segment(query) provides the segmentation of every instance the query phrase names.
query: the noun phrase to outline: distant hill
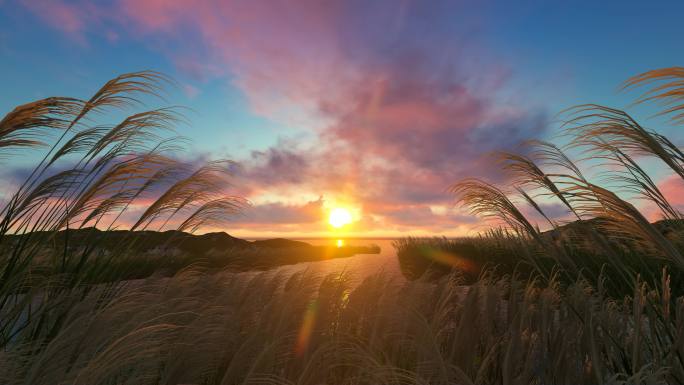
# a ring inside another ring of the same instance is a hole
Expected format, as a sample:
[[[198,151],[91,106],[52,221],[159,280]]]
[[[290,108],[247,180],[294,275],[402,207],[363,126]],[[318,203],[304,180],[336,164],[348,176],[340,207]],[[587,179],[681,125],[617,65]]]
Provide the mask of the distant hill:
[[[557,229],[545,232],[548,233],[560,230],[561,231],[569,229],[573,229],[590,225],[594,227],[599,226],[601,222],[606,220],[600,217],[594,217],[596,218],[586,219],[581,221],[577,220],[560,225]],[[651,223],[655,227],[664,233],[671,231],[680,231],[684,230],[684,220],[661,220]]]
[[[164,271],[171,273],[189,265],[197,263],[213,268],[225,268],[240,270],[266,269],[287,264],[347,257],[359,254],[377,254],[381,250],[376,246],[314,246],[305,242],[289,240],[280,238],[264,240],[250,241],[234,237],[224,232],[217,232],[197,235],[176,231],[157,232],[153,231],[130,231],[124,230],[104,231],[94,228],[85,228],[56,232],[38,232],[21,235],[6,235],[0,244],[0,258],[4,250],[12,250],[12,245],[23,241],[41,245],[45,255],[61,255],[66,252],[71,255],[77,255],[85,251],[99,256],[104,255],[115,256],[115,263],[130,263],[131,261],[142,266],[135,277],[146,276],[156,271]]]
[[[405,277],[410,280],[414,280],[426,276],[434,278],[440,277],[452,271],[453,267],[453,260],[438,258],[440,252],[444,252],[448,255],[457,255],[461,261],[470,261],[476,266],[482,266],[487,262],[507,272],[520,271],[522,267],[517,263],[521,260],[511,260],[509,252],[504,248],[488,247],[484,255],[472,238],[449,239],[443,238],[407,238],[395,242],[400,269]],[[600,251],[596,254],[592,254],[598,249],[596,234],[601,234],[603,240],[607,241],[616,236],[614,232],[606,232],[601,230],[604,218],[592,218],[580,221],[578,220],[560,225],[555,228],[542,232],[542,238],[560,244],[568,244],[584,250],[592,262],[602,263]],[[651,224],[677,247],[684,248],[684,220],[661,220]],[[611,246],[631,249],[644,247],[637,240],[624,237],[615,242]],[[475,282],[479,278],[480,270],[466,271],[457,267],[471,282]],[[650,251],[644,249],[644,254]]]
[[[252,241],[252,245],[260,247],[273,248],[281,248],[285,249],[310,247],[313,246],[305,242],[299,241],[290,240],[282,238],[274,238],[276,239],[260,240]]]
[[[24,235],[8,235],[9,240],[16,241],[21,237],[49,238],[49,242],[45,246],[53,246],[62,249],[66,240],[69,248],[77,248],[95,244],[100,248],[114,250],[128,249],[132,252],[144,253],[155,250],[173,249],[180,252],[197,256],[201,256],[214,249],[226,249],[251,247],[251,242],[234,237],[224,232],[219,232],[196,235],[172,230],[163,232],[149,231],[137,231],[133,232],[126,230],[102,231],[96,228],[68,229],[68,235],[65,231],[61,231],[56,234],[50,233],[31,233]]]
[[[578,220],[561,225],[554,229],[543,232],[544,235],[548,236],[557,241],[570,238],[574,241],[579,241],[578,237],[582,237],[588,230],[597,231],[601,231],[602,223],[605,219],[598,217],[580,221]],[[684,220],[659,220],[650,224],[666,237],[674,240],[680,238],[684,235]],[[621,242],[628,242],[629,240],[622,239]],[[590,241],[585,236],[584,241]]]

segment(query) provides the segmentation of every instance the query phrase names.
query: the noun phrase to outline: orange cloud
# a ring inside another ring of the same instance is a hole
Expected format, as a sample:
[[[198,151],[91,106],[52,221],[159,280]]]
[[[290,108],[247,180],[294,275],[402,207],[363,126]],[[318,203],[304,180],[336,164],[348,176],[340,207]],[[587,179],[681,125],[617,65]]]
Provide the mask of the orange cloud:
[[[305,206],[311,194],[325,198],[344,197],[363,206],[364,217],[358,227],[382,226],[385,231],[408,231],[413,228],[444,231],[467,224],[469,220],[450,211],[432,212],[430,205],[450,206],[451,198],[444,190],[460,177],[474,175],[500,178],[483,155],[490,150],[513,147],[521,140],[543,135],[546,121],[545,113],[503,103],[495,98],[507,85],[509,70],[500,60],[474,66],[468,60],[487,50],[472,32],[472,23],[453,24],[451,12],[469,13],[469,7],[459,3],[382,1],[371,4],[365,1],[292,1],[120,0],[107,17],[126,27],[127,32],[139,38],[167,41],[165,53],[173,63],[198,78],[229,78],[246,96],[254,113],[310,132],[313,139],[306,142],[284,139],[269,148],[255,149],[249,158],[240,160],[239,185],[246,197],[263,203],[254,206],[254,220],[239,219],[238,226],[268,229],[314,231],[318,225],[306,207],[294,207],[292,201]],[[82,31],[86,26],[75,24],[65,30]],[[275,197],[282,200],[274,203],[264,197]],[[307,217],[310,223],[296,222]]]

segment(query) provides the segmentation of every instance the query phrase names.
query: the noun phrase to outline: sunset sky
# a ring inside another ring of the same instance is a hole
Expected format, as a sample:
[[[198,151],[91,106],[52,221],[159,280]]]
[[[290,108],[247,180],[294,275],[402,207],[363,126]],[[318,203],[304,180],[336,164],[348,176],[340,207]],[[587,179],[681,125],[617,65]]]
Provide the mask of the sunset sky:
[[[104,82],[121,73],[149,69],[163,72],[178,81],[178,87],[169,89],[162,104],[187,106],[188,123],[177,130],[193,140],[185,155],[189,161],[227,157],[241,164],[234,178],[234,192],[250,199],[253,206],[224,230],[239,236],[329,236],[326,211],[339,206],[351,208],[354,219],[346,230],[351,235],[375,236],[468,234],[478,228],[478,221],[454,206],[446,188],[461,177],[476,176],[498,181],[500,177],[486,154],[496,149],[514,149],[520,141],[533,138],[550,139],[559,132],[555,113],[572,105],[591,102],[629,109],[640,119],[680,143],[684,136],[658,120],[648,120],[649,109],[629,106],[637,94],[621,92],[618,86],[629,76],[652,69],[684,65],[684,2],[578,1],[422,1],[400,0],[372,1],[257,1],[161,0],[79,1],[0,0],[0,110],[3,115],[17,105],[54,94],[87,98]],[[656,170],[661,184],[677,204],[684,204],[679,184]],[[0,171],[8,176],[19,175],[26,166],[19,160]],[[12,187],[0,185],[0,198]]]

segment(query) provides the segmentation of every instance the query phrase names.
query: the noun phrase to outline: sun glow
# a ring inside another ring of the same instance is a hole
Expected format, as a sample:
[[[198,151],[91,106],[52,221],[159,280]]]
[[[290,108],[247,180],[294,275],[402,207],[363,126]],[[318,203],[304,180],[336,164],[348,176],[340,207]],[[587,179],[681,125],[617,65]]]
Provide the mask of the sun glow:
[[[336,228],[340,228],[352,222],[352,214],[348,209],[344,208],[336,208],[330,211],[329,218],[329,224]]]

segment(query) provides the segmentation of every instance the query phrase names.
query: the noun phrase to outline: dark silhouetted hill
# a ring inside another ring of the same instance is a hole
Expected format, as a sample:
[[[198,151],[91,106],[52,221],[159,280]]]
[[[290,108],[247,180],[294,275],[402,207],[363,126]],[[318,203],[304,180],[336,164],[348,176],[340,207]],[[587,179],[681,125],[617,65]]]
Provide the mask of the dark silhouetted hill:
[[[224,232],[217,232],[197,235],[176,231],[129,231],[125,230],[103,231],[93,228],[85,228],[56,232],[38,232],[21,235],[8,235],[3,238],[0,246],[5,245],[5,250],[12,250],[11,243],[41,244],[45,255],[57,255],[68,254],[70,260],[78,260],[80,255],[88,254],[94,256],[91,260],[102,260],[102,256],[109,258],[114,265],[135,263],[138,268],[135,274],[133,278],[141,278],[158,271],[171,274],[192,264],[200,264],[209,268],[240,270],[262,270],[282,265],[347,257],[359,254],[377,254],[381,250],[376,246],[316,246],[303,242],[279,238],[265,240],[249,241],[234,237]]]

